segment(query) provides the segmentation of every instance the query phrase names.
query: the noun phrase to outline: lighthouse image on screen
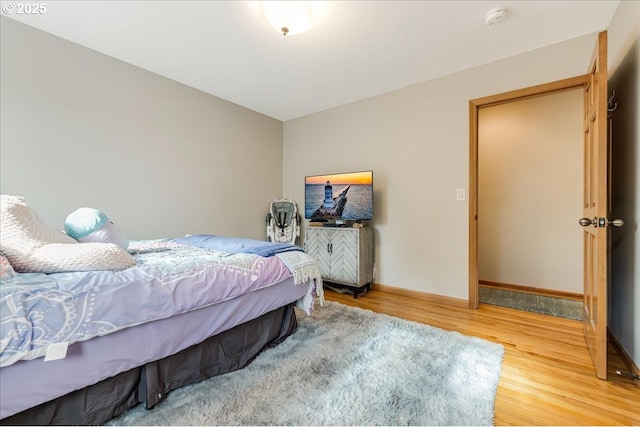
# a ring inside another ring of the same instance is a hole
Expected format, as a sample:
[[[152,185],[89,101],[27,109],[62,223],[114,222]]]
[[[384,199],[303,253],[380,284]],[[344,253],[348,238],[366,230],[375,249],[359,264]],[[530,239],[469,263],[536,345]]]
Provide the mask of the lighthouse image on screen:
[[[371,170],[362,172],[355,172],[324,175],[306,176],[305,181],[305,218],[313,220],[369,220],[373,218],[373,174]]]

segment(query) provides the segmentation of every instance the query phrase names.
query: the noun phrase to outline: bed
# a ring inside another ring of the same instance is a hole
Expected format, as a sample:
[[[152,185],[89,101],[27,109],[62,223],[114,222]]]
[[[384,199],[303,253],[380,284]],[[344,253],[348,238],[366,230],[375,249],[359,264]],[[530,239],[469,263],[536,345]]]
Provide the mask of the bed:
[[[140,403],[150,409],[176,388],[244,367],[261,351],[282,341],[296,330],[296,313],[310,315],[317,300],[322,301],[322,283],[316,262],[295,245],[201,235],[175,239],[132,241],[127,250],[135,262],[133,266],[118,270],[95,270],[42,273],[34,272],[14,273],[8,260],[2,257],[1,299],[0,376],[0,424],[100,424]]]

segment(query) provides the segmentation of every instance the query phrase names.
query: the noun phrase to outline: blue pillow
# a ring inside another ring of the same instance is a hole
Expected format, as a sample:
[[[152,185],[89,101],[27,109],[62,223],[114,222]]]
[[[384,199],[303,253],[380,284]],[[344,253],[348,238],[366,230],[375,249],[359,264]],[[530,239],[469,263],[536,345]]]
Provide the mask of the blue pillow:
[[[128,247],[129,241],[117,228],[104,212],[93,208],[84,207],[78,209],[67,216],[65,223],[65,232],[70,236],[80,242],[114,243],[124,249]]]

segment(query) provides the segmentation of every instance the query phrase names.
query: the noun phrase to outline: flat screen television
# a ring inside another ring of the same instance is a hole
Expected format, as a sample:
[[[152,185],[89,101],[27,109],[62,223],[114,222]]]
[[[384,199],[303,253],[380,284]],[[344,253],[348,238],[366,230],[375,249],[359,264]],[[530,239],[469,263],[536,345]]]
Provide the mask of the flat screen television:
[[[373,219],[373,171],[361,171],[359,172],[337,173],[333,174],[309,176],[305,177],[305,220],[339,222],[369,220]]]

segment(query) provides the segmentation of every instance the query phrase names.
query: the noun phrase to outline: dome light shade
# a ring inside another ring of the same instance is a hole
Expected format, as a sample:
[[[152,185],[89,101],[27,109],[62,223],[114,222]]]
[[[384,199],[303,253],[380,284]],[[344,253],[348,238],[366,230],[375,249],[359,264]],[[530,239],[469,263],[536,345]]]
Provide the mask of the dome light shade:
[[[313,21],[313,15],[311,9],[306,1],[263,1],[261,4],[261,10],[264,17],[276,31],[285,35],[293,35],[302,33],[310,29]]]

